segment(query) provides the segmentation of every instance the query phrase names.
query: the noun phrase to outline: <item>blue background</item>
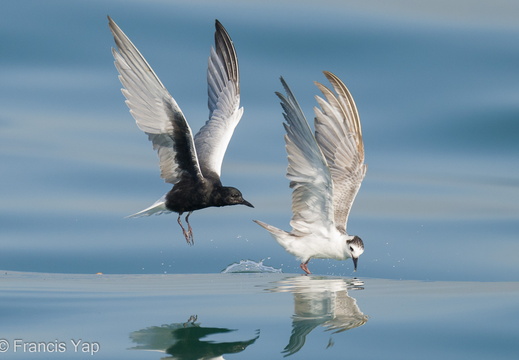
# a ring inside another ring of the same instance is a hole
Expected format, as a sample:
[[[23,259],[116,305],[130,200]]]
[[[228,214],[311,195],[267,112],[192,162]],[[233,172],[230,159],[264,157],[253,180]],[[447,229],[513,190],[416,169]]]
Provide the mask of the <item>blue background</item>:
[[[314,96],[319,92],[312,81],[325,82],[322,70],[332,71],[348,85],[360,110],[369,172],[358,195],[348,225],[349,232],[363,237],[366,247],[355,276],[393,279],[515,281],[519,280],[519,165],[519,87],[518,4],[513,1],[437,1],[432,4],[410,1],[267,1],[24,1],[4,1],[0,15],[0,247],[0,268],[5,270],[76,273],[215,273],[242,259],[253,259],[287,272],[299,272],[298,262],[251,220],[256,218],[289,231],[291,193],[285,175],[286,165],[281,110],[273,91],[282,90],[278,79],[281,74],[291,86],[309,119],[313,117]],[[159,177],[157,158],[146,138],[135,125],[125,105],[110,49],[114,44],[106,22],[109,14],[135,43],[181,107],[195,133],[207,119],[206,68],[216,17],[225,25],[235,43],[240,61],[243,116],[225,156],[222,179],[225,184],[238,187],[255,208],[239,207],[215,208],[195,212],[190,219],[195,231],[195,247],[187,247],[173,215],[138,219],[123,218],[148,206],[170,188]],[[309,266],[314,273],[352,276],[352,261],[314,260]]]

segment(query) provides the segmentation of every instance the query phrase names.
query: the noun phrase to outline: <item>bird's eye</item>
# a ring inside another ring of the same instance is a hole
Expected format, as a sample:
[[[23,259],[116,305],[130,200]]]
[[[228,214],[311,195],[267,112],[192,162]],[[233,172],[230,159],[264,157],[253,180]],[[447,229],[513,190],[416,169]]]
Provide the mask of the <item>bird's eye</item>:
[[[352,253],[354,251],[353,247],[349,246],[351,247],[349,248]]]

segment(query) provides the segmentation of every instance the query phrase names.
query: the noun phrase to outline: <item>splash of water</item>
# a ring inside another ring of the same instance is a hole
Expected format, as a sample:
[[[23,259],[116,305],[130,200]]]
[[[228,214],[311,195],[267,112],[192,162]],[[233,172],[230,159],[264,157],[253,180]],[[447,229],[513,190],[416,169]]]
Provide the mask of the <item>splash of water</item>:
[[[252,260],[240,260],[240,263],[235,263],[228,265],[225,269],[220,272],[223,273],[282,273],[282,269],[277,269],[263,264],[263,260],[256,262]]]

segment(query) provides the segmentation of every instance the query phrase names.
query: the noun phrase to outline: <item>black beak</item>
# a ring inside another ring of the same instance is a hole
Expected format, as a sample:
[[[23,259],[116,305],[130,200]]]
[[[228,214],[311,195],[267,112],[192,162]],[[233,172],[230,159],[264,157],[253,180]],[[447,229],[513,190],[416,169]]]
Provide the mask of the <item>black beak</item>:
[[[352,258],[354,265],[354,271],[357,271],[357,267],[358,257],[352,257]]]
[[[243,199],[243,202],[241,204],[245,205],[249,207],[254,208],[254,206],[250,203],[247,201]]]

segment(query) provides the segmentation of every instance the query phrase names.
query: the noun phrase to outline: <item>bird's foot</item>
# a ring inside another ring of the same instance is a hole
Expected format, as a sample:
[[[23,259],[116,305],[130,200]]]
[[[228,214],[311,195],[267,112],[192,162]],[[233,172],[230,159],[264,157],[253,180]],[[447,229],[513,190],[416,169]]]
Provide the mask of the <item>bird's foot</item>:
[[[191,315],[187,321],[188,322],[183,323],[183,327],[185,328],[189,325],[195,325],[195,323],[197,320],[197,315]]]
[[[191,246],[194,245],[194,238],[192,232],[192,231],[190,228],[187,232],[185,229],[181,229],[183,230],[183,234],[186,240],[187,244]]]
[[[308,276],[308,274],[312,274],[311,273],[308,268],[307,265],[308,267],[308,262],[304,263],[302,263],[301,262],[300,267]]]
[[[188,226],[188,230],[185,229],[182,223],[180,215],[179,214],[177,221],[181,228],[184,236],[188,245],[194,245],[194,239],[192,229],[188,222],[187,221]]]
[[[194,238],[193,233],[191,228],[189,227],[186,238],[188,245],[193,246],[194,244]]]
[[[187,231],[189,238],[189,239],[186,238],[187,241],[189,245],[194,245],[194,241],[193,230],[189,222],[189,216],[190,216],[192,212],[189,212],[187,216],[186,217],[186,222],[188,226],[188,231]]]

